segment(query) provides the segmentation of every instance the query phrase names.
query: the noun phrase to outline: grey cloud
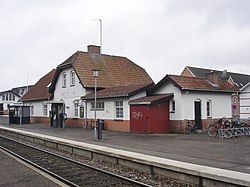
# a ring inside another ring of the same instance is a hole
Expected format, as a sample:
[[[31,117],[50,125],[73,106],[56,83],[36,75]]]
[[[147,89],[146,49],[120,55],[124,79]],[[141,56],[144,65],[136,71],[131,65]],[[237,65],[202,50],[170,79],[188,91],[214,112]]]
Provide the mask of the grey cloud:
[[[42,76],[64,60],[77,50],[86,50],[86,46],[90,44],[99,44],[98,22],[92,19],[100,17],[103,21],[103,53],[125,56],[146,69],[155,81],[161,79],[166,73],[179,74],[185,65],[194,65],[203,67],[228,69],[232,71],[238,71],[242,67],[249,73],[250,25],[250,1],[236,0],[211,0],[207,1],[201,0],[177,0],[117,1],[113,0],[105,1],[83,1],[79,0],[71,1],[48,1],[16,1],[0,1],[0,68],[4,72],[0,74],[0,90],[26,84],[26,74],[29,73],[30,83],[34,83]],[[7,82],[5,77],[11,77]]]

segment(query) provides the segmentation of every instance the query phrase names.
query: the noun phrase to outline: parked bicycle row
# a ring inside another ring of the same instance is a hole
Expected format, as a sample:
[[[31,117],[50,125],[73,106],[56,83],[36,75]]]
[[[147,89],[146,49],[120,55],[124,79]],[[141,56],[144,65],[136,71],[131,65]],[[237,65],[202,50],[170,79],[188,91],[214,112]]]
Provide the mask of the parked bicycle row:
[[[213,124],[209,125],[208,129],[207,127],[207,132],[210,137],[214,137],[218,136],[220,138],[227,138],[245,136],[250,136],[250,127],[246,121],[238,119],[228,119],[224,117],[220,119]],[[187,123],[185,131],[186,131],[186,134],[195,133],[197,133],[201,131],[199,128],[199,126],[195,124],[192,120],[187,120]]]
[[[249,136],[250,134],[250,128],[248,125],[247,121],[245,121],[238,119],[228,119],[223,117],[214,124],[208,126],[207,132],[210,137],[214,137],[219,136],[219,138],[227,138],[245,136]]]
[[[218,134],[220,136],[218,137],[222,139],[226,138],[226,139],[234,137],[239,137],[250,136],[250,127],[242,127],[240,128],[235,128],[219,129]]]

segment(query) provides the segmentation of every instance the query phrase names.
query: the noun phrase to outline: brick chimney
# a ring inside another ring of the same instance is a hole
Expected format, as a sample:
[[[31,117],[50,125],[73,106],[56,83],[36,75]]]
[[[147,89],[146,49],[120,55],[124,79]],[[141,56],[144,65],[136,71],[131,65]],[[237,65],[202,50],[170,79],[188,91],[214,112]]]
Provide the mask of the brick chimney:
[[[206,75],[206,79],[208,80],[213,84],[218,85],[219,79],[219,74],[217,72],[211,71],[212,72],[207,72]]]
[[[100,46],[90,45],[87,46],[88,50],[88,53],[96,54],[100,54],[101,50]]]

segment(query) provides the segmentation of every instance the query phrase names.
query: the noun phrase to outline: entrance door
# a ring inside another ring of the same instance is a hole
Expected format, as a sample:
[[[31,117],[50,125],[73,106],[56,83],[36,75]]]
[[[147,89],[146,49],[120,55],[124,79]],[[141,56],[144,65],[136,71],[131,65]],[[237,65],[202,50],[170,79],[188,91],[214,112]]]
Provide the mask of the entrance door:
[[[3,113],[3,103],[0,103],[0,115],[4,114]]]
[[[201,129],[201,101],[196,101],[194,102],[195,116],[195,123],[198,127],[198,129]]]
[[[63,128],[63,111],[64,113],[63,104],[61,103],[54,103],[52,104],[51,121],[51,127],[55,127],[55,128],[59,127]]]

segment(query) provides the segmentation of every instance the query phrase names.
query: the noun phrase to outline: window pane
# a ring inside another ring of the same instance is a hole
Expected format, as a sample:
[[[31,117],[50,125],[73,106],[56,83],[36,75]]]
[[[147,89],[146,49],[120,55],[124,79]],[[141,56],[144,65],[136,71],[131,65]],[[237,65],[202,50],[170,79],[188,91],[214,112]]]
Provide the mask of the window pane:
[[[83,118],[84,118],[84,107],[82,105],[80,108],[80,117]]]
[[[115,101],[115,117],[118,118],[123,118],[123,101]]]
[[[75,72],[73,70],[71,73],[71,85],[75,85]]]

